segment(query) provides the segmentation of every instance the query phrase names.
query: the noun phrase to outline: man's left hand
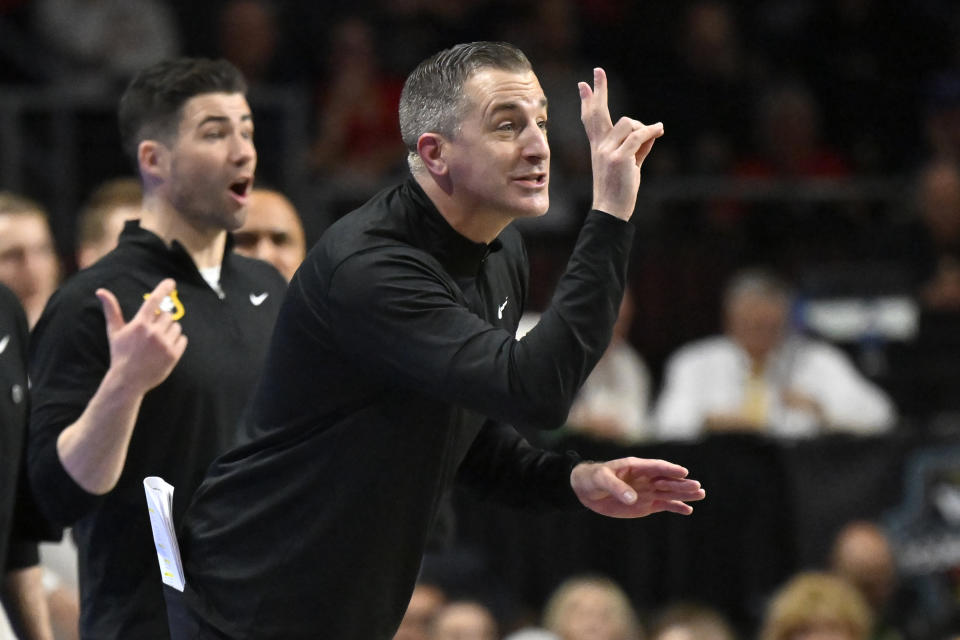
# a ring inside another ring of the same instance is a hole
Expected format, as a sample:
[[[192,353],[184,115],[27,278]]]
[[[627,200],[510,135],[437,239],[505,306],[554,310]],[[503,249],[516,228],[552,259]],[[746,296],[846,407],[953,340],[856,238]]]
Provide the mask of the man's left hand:
[[[571,473],[571,485],[578,498],[584,506],[602,515],[619,518],[637,518],[664,511],[688,515],[693,511],[693,507],[685,503],[704,499],[705,492],[697,481],[687,478],[688,472],[684,467],[666,461],[628,457],[605,462],[585,462],[576,466]]]

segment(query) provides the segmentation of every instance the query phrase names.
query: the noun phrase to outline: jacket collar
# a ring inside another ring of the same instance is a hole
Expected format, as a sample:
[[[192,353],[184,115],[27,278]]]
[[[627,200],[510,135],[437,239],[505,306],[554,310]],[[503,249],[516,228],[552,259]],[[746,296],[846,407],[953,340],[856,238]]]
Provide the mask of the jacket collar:
[[[400,187],[400,198],[412,206],[405,207],[408,212],[408,231],[414,244],[434,256],[450,274],[456,277],[476,276],[484,260],[492,253],[499,251],[502,247],[501,241],[497,239],[490,243],[476,243],[457,232],[449,224],[413,177],[409,177]]]
[[[199,277],[199,271],[191,256],[180,242],[175,240],[168,246],[163,239],[151,231],[140,226],[139,218],[126,221],[120,236],[120,243],[136,250],[146,251],[154,255],[160,253],[166,255],[171,262],[186,273],[195,274]],[[221,261],[222,268],[221,277],[228,268],[229,258],[232,254],[234,243],[233,235],[228,233],[223,257]]]

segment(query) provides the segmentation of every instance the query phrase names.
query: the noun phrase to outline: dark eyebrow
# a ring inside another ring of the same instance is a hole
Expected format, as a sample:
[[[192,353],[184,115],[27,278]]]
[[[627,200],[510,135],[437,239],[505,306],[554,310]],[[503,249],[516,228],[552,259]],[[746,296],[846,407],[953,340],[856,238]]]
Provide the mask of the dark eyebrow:
[[[209,122],[224,123],[229,123],[230,119],[226,116],[217,116],[211,115],[204,118],[197,126],[199,129]],[[240,118],[242,122],[252,122],[252,114],[245,114]]]
[[[507,102],[494,106],[489,115],[493,116],[502,111],[509,111],[519,109],[518,103],[514,102]],[[546,97],[544,97],[539,101],[539,106],[546,109],[548,101]]]

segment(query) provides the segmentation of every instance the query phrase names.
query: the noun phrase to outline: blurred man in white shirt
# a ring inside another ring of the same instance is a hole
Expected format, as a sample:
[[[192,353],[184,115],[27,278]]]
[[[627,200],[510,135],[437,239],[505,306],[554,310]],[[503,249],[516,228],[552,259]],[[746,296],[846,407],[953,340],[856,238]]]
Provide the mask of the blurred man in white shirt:
[[[765,432],[775,436],[804,437],[831,431],[846,431],[866,434],[886,431],[896,420],[894,406],[883,391],[864,377],[841,350],[825,342],[789,333],[790,292],[787,286],[772,274],[752,269],[736,275],[731,281],[724,296],[725,334],[694,342],[679,349],[667,362],[663,388],[655,409],[655,421],[661,439],[694,439],[709,431]]]

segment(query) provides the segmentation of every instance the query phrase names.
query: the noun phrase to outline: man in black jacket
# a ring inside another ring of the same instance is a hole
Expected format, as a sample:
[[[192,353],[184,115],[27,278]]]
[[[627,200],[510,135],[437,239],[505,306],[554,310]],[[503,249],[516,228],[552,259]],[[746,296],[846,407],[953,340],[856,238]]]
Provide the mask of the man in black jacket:
[[[35,330],[31,348],[32,402],[28,465],[31,482],[44,515],[62,525],[72,524],[78,547],[82,638],[151,640],[169,638],[160,574],[142,483],[145,476],[161,476],[176,487],[178,499],[173,516],[177,523],[212,458],[234,445],[238,418],[258,375],[286,282],[271,265],[234,254],[228,233],[242,225],[256,164],[252,116],[245,97],[245,82],[237,70],[227,62],[185,58],[163,62],[142,71],[131,82],[120,102],[120,125],[125,148],[139,168],[144,195],[140,220],[128,221],[114,250],[66,282],[51,298]]]
[[[599,464],[532,448],[508,423],[550,428],[562,425],[575,393],[607,346],[623,291],[641,163],[664,128],[625,118],[613,125],[606,106],[606,77],[596,69],[593,89],[582,82],[583,120],[593,150],[594,204],[551,306],[522,341],[513,339],[527,291],[527,259],[519,234],[507,225],[516,218],[543,215],[548,205],[549,156],[546,99],[524,54],[510,45],[476,42],[447,49],[421,64],[407,80],[400,104],[401,133],[409,150],[412,178],[380,194],[330,227],[293,279],[279,315],[264,373],[244,422],[248,441],[216,460],[186,515],[182,537],[187,587],[185,595],[196,624],[184,637],[390,639],[412,591],[429,528],[444,494],[456,480],[518,505],[583,505],[613,517],[637,517],[664,510],[687,514],[704,493],[682,467],[662,461],[629,458]]]
[[[0,599],[19,637],[30,640],[48,639],[53,637],[43,585],[37,543],[41,536],[33,525],[37,524],[23,464],[29,406],[27,372],[28,321],[18,299],[11,290],[0,284]]]

